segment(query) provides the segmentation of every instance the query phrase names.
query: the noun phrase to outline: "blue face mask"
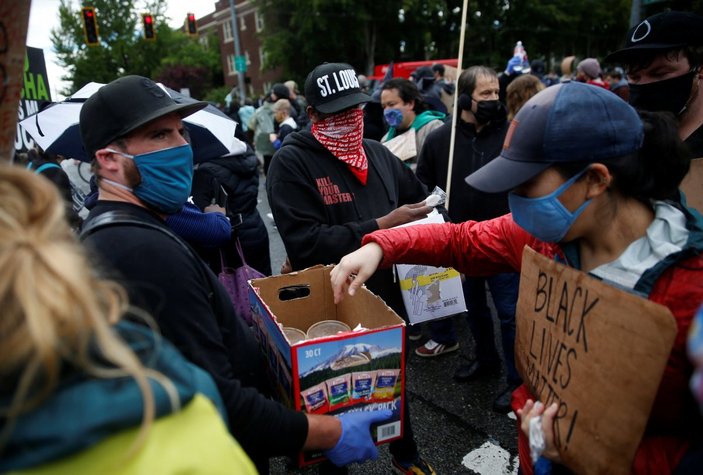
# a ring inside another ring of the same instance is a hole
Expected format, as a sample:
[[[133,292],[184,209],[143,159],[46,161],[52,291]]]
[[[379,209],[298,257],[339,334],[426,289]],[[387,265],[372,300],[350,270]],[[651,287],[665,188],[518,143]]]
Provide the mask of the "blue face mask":
[[[384,117],[389,126],[395,128],[399,127],[402,123],[403,119],[403,112],[399,109],[390,108],[384,110]]]
[[[562,240],[578,217],[590,203],[590,199],[583,203],[577,210],[571,213],[557,198],[588,170],[588,167],[565,182],[550,194],[536,198],[526,198],[511,192],[508,197],[513,220],[526,231],[538,239],[547,242],[558,242]]]
[[[189,197],[192,184],[193,170],[193,154],[190,144],[183,145],[138,155],[132,155],[110,149],[106,150],[125,156],[133,160],[141,176],[141,182],[132,191],[139,198],[156,209],[166,214],[173,214],[180,210]]]

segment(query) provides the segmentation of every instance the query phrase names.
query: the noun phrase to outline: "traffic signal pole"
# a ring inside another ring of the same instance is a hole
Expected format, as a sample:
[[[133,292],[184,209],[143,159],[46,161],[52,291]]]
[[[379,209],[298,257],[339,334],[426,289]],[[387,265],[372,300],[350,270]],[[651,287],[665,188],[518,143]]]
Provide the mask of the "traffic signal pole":
[[[234,2],[234,0],[229,0],[229,4],[231,13],[232,30],[234,43],[235,64],[236,66],[236,58],[241,56],[241,51],[236,13]],[[238,80],[238,84],[240,99],[240,105],[244,105],[246,98],[246,94],[244,72],[235,67],[237,70]]]

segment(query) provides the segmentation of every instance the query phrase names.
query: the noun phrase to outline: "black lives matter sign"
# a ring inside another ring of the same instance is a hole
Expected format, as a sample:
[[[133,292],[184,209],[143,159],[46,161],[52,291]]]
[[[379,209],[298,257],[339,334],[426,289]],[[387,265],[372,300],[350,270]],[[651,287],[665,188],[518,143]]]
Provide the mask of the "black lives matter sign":
[[[559,407],[554,425],[555,442],[566,465],[577,473],[628,473],[641,438],[676,334],[675,320],[667,308],[605,284],[583,273],[553,261],[526,247],[523,254],[520,288],[517,313],[516,362],[523,380],[537,400],[549,405],[556,402]]]

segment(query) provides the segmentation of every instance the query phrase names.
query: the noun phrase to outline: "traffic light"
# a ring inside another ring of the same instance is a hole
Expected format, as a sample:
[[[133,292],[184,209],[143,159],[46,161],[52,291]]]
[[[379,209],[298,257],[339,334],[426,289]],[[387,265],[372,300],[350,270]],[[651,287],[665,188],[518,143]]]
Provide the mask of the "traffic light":
[[[143,32],[145,40],[155,40],[156,36],[154,28],[154,19],[151,14],[145,13],[147,14],[142,14],[143,24]]]
[[[197,25],[195,15],[196,14],[190,13],[187,14],[186,23],[186,30],[187,34],[192,35],[197,35]]]
[[[95,8],[91,6],[92,7],[81,7],[82,16],[85,40],[88,46],[94,46],[99,45],[99,39],[98,32],[97,21],[95,13]]]

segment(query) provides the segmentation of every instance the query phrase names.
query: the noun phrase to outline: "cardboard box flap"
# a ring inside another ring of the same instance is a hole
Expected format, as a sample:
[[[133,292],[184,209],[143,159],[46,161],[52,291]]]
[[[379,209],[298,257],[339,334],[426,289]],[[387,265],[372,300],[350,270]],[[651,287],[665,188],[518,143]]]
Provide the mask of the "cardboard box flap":
[[[360,324],[365,328],[374,329],[404,323],[382,300],[364,287],[352,297],[347,296],[340,305],[335,305],[330,280],[330,273],[333,267],[319,265],[301,271],[250,281],[252,285],[281,325],[294,327],[306,331],[312,324],[321,320],[334,319],[341,321],[353,328]]]

